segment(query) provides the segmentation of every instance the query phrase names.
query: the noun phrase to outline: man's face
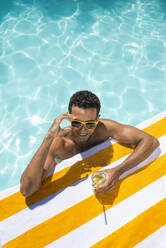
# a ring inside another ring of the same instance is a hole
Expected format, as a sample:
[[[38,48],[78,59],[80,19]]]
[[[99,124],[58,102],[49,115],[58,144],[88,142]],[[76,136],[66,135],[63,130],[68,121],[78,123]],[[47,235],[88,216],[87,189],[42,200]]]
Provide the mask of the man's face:
[[[75,118],[75,120],[87,122],[85,121],[97,121],[99,118],[99,116],[97,116],[97,112],[96,108],[90,108],[86,109],[80,108],[76,106],[73,105],[71,111]],[[72,127],[72,131],[75,136],[81,141],[85,141],[91,136],[95,129],[96,128],[91,128],[87,129],[83,124],[82,127]]]

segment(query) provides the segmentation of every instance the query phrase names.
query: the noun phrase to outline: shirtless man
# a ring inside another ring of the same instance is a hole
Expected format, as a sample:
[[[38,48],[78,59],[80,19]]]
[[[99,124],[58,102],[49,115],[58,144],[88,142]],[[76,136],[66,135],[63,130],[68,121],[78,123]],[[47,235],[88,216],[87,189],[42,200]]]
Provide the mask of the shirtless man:
[[[43,180],[48,174],[53,167],[53,162],[56,157],[63,160],[90,148],[102,142],[108,138],[111,137],[124,144],[131,144],[136,145],[134,152],[129,155],[123,162],[114,168],[102,170],[106,173],[107,179],[105,183],[100,188],[96,189],[95,193],[103,193],[112,189],[116,184],[121,174],[134,167],[145,159],[159,146],[159,142],[155,137],[132,126],[128,125],[124,125],[109,119],[100,119],[100,101],[96,95],[89,91],[78,91],[70,98],[68,112],[61,115],[55,118],[52,125],[44,138],[42,143],[25,170],[21,177],[21,183],[20,192],[26,197],[31,195],[38,190]],[[60,125],[63,119],[70,120],[71,126],[65,128],[61,128]]]

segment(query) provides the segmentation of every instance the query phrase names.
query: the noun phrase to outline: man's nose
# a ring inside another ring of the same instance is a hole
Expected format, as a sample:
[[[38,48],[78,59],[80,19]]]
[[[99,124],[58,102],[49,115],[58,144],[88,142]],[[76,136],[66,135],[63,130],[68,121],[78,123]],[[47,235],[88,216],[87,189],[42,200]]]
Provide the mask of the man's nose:
[[[81,124],[83,125],[80,127],[80,130],[86,130],[85,124]]]

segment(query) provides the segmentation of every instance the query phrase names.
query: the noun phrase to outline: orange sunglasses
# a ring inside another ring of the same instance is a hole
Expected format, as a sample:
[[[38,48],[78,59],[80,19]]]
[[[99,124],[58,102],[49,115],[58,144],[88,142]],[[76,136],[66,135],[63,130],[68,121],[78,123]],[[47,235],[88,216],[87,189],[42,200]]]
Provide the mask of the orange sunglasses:
[[[76,127],[79,128],[83,126],[83,125],[88,129],[90,129],[95,128],[98,122],[99,121],[88,121],[86,122],[74,120],[70,120],[71,124],[72,127]]]

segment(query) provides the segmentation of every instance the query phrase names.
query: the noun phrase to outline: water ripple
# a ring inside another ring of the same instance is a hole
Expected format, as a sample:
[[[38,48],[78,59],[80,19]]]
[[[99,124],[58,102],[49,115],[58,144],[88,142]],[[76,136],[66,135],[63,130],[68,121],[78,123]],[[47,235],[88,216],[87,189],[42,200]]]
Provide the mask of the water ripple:
[[[101,114],[103,118],[111,118],[117,121],[134,125],[164,110],[166,105],[165,95],[166,91],[165,81],[166,77],[166,16],[165,12],[166,6],[164,1],[154,0],[127,0],[109,1],[70,0],[44,1],[46,0],[35,1],[29,0],[24,3],[20,0],[14,1],[7,0],[1,5],[0,44],[0,102],[1,106],[0,111],[1,120],[0,125],[1,140],[0,147],[0,190],[19,183],[20,175],[41,142],[55,116],[67,111],[69,97],[77,90],[88,89],[99,95],[102,103]]]

